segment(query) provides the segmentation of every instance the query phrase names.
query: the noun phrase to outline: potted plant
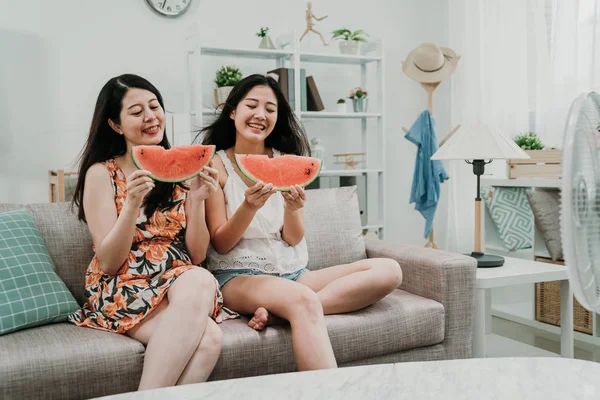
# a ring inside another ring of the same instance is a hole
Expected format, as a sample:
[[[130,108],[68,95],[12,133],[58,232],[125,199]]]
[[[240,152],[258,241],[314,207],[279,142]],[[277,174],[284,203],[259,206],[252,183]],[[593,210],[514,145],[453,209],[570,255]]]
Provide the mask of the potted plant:
[[[535,132],[525,132],[514,137],[513,141],[529,155],[531,159],[519,160],[508,160],[507,164],[508,170],[508,177],[511,179],[522,177],[530,177],[561,178],[561,150],[553,148],[547,149]]]
[[[359,42],[367,42],[367,39],[363,36],[369,36],[364,30],[357,30],[353,32],[345,28],[333,30],[332,40],[336,39],[341,41],[339,43],[340,52],[343,54],[356,55],[358,51],[358,46]]]
[[[268,49],[275,49],[275,47],[271,39],[268,34],[269,28],[267,27],[261,27],[259,32],[255,34],[262,39],[259,45],[259,48]]]
[[[353,108],[354,112],[366,112],[368,104],[368,92],[360,87],[356,87],[350,90],[349,97],[353,102]]]
[[[337,100],[337,111],[341,113],[343,113],[347,112],[347,108],[345,99],[341,98]]]
[[[540,139],[535,132],[527,132],[516,136],[513,140],[518,146],[524,150],[543,150],[544,146]]]
[[[232,88],[242,79],[242,74],[238,67],[232,66],[223,66],[216,72],[216,76],[214,81],[217,87],[215,89],[215,107],[217,107],[221,104],[225,102]]]

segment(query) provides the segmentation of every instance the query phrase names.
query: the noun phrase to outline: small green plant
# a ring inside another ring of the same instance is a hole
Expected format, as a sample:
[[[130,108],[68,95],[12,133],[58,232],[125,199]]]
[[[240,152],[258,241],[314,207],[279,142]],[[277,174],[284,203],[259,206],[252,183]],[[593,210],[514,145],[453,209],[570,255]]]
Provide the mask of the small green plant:
[[[517,136],[513,139],[516,144],[521,148],[525,150],[543,150],[544,146],[540,139],[535,132],[527,132]]]
[[[216,73],[216,78],[214,81],[217,87],[231,86],[235,86],[242,78],[242,72],[237,67],[233,66],[222,66]]]
[[[357,30],[353,32],[351,30],[344,28],[332,31],[332,35],[333,33],[332,39],[345,40],[349,41],[350,40],[362,42],[367,42],[367,39],[363,36],[370,36],[363,30]]]
[[[352,89],[351,89],[349,93],[349,98],[352,99],[359,99],[365,97],[367,97],[368,93],[368,92],[360,87],[356,87]]]
[[[345,99],[341,98],[339,100],[338,98],[337,104],[345,104]]]
[[[256,36],[263,38],[261,37],[266,37],[268,33],[269,29],[268,27],[261,27],[259,32],[255,34],[258,35]]]

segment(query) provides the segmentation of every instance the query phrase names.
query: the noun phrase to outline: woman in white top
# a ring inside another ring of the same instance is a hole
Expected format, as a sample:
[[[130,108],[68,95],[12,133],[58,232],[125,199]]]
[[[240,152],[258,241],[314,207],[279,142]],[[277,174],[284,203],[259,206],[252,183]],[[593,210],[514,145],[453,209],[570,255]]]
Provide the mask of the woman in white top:
[[[388,294],[401,284],[402,275],[399,263],[390,259],[368,259],[315,271],[307,271],[308,255],[304,237],[303,208],[306,198],[303,188],[296,186],[286,193],[277,192],[270,182],[253,183],[242,174],[236,166],[234,154],[261,154],[276,158],[280,153],[306,155],[310,153],[307,138],[274,78],[261,75],[250,75],[234,86],[217,120],[201,131],[204,135],[203,143],[216,145],[218,153],[213,162],[215,168],[219,170],[219,186],[214,194],[206,200],[206,217],[211,239],[206,261],[207,267],[215,276],[221,285],[225,306],[240,313],[254,315],[248,325],[254,329],[262,330],[273,315],[290,321],[294,353],[298,370],[333,368],[337,365],[328,336],[324,315],[355,311],[374,303]]]

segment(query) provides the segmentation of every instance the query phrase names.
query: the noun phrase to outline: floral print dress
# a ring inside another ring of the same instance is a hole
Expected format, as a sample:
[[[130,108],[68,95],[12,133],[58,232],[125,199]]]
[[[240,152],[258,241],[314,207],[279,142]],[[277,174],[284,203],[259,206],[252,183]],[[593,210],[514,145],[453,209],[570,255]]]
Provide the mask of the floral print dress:
[[[150,314],[165,296],[169,288],[178,277],[186,271],[197,266],[192,265],[185,245],[184,238],[186,219],[184,208],[187,192],[176,186],[173,193],[173,202],[169,207],[156,210],[148,220],[143,212],[139,212],[129,257],[114,276],[106,274],[101,270],[96,254],[86,270],[85,303],[80,310],[68,316],[69,321],[81,326],[119,333],[123,333],[134,327],[145,317]],[[124,173],[113,159],[104,163],[112,178],[117,214],[121,213],[126,197],[126,182]],[[238,315],[223,308],[223,298],[215,279],[216,293],[212,318],[218,323],[230,318],[234,318]]]

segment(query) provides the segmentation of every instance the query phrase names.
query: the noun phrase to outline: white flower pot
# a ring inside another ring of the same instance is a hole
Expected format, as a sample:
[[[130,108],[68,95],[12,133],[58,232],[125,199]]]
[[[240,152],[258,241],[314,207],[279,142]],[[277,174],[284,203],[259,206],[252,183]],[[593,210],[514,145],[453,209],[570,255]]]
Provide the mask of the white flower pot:
[[[229,95],[229,94],[233,88],[233,86],[223,86],[225,87],[221,87],[215,88],[215,103],[216,101],[215,107],[217,107],[221,104],[225,103],[226,100]]]
[[[352,55],[356,55],[358,51],[358,47],[359,43],[358,41],[350,40],[342,40],[340,41],[339,42],[339,47],[341,54]]]
[[[266,49],[275,49],[275,47],[270,37],[268,36],[266,36],[262,38],[260,44],[259,43],[259,48]]]
[[[340,113],[346,113],[347,111],[347,104],[345,103],[337,103],[337,111]]]
[[[367,113],[368,99],[367,97],[364,97],[359,99],[355,98],[353,100],[353,108],[354,112]]]

